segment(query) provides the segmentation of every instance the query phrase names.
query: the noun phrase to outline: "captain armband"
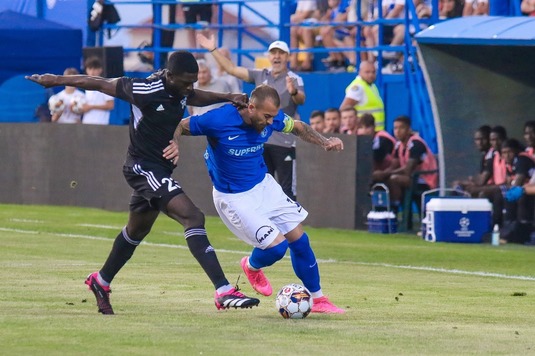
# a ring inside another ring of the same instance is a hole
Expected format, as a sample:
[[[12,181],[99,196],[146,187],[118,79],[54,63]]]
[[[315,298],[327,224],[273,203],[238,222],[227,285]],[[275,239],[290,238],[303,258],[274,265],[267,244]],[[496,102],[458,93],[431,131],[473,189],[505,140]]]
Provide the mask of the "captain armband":
[[[291,133],[294,127],[295,123],[294,119],[286,114],[284,114],[284,120],[283,118],[284,127],[282,131],[282,132],[287,133]]]

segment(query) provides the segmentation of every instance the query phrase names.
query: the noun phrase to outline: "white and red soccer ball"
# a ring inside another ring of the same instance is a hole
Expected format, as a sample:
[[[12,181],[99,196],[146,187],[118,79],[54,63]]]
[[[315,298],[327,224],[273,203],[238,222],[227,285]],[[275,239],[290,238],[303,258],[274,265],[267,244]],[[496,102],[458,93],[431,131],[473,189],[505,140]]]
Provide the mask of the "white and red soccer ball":
[[[294,284],[289,284],[281,288],[276,297],[276,308],[283,318],[288,319],[301,319],[306,317],[310,313],[313,303],[313,299],[309,291],[304,286],[293,283]]]

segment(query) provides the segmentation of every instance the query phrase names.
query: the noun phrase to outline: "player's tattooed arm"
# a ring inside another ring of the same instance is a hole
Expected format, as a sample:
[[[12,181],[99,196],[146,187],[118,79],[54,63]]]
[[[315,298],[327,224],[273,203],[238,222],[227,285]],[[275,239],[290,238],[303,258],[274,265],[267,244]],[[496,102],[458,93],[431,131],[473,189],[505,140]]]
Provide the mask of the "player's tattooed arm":
[[[343,150],[343,142],[339,138],[335,137],[331,137],[327,138],[322,135],[312,128],[307,124],[301,121],[294,121],[294,126],[291,132],[298,137],[304,141],[318,145],[322,147],[327,151],[339,151]]]
[[[171,162],[176,165],[178,161],[179,157],[179,143],[181,136],[190,136],[189,122],[189,118],[181,120],[175,131],[173,135],[173,139],[168,142],[170,143],[163,151],[163,157]]]

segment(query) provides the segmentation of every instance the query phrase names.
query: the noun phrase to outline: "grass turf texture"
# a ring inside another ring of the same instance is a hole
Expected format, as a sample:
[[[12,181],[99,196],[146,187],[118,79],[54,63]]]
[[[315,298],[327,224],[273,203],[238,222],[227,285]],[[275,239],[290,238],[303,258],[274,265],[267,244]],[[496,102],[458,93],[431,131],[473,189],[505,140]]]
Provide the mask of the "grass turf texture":
[[[0,342],[2,354],[77,355],[91,354],[168,355],[279,355],[296,354],[335,355],[392,354],[400,355],[433,354],[535,354],[535,248],[515,245],[500,246],[429,243],[410,235],[378,235],[352,231],[306,228],[320,263],[323,290],[334,302],[348,311],[345,315],[311,315],[303,320],[285,320],[275,310],[273,297],[258,296],[262,303],[255,309],[217,311],[213,303],[213,287],[187,249],[180,226],[165,216],[159,218],[151,233],[113,283],[111,298],[116,316],[98,315],[94,298],[83,283],[87,274],[100,268],[110,250],[113,240],[126,221],[127,214],[91,209],[67,207],[0,205]],[[250,249],[230,233],[217,217],[208,217],[206,228],[229,280],[234,283],[240,273],[239,261]],[[284,284],[300,281],[293,274],[289,258],[265,270],[276,292]],[[256,295],[242,275],[238,284],[247,295]]]

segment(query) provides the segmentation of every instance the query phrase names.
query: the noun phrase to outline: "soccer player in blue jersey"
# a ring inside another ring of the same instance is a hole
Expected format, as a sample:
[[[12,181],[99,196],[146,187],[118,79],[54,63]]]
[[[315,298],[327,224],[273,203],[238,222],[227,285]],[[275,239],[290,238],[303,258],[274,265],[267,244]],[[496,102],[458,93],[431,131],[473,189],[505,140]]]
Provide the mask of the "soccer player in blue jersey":
[[[148,234],[157,218],[161,212],[183,225],[185,238],[191,253],[197,260],[215,287],[215,304],[218,309],[235,308],[248,308],[259,304],[259,299],[247,297],[232,286],[226,278],[218,260],[216,254],[207,237],[204,215],[185,193],[179,183],[172,178],[172,172],[175,166],[166,156],[174,150],[170,143],[177,125],[183,117],[186,105],[203,106],[221,102],[233,101],[237,105],[247,97],[243,94],[230,94],[216,93],[193,89],[193,85],[197,80],[199,68],[196,60],[190,52],[178,51],[170,55],[166,68],[153,73],[147,78],[105,78],[83,75],[61,76],[49,74],[27,76],[28,79],[46,87],[67,85],[88,90],[96,90],[131,103],[130,136],[130,143],[123,168],[123,174],[133,191],[129,206],[130,212],[127,225],[118,234],[106,261],[100,270],[89,275],[85,282],[96,297],[98,309],[102,314],[115,314],[109,300],[110,284],[116,275],[132,256],[137,247]]]
[[[210,177],[213,183],[213,200],[219,215],[228,228],[239,238],[254,247],[251,255],[241,260],[241,265],[253,288],[262,295],[269,296],[272,292],[272,287],[261,269],[273,264],[283,258],[289,247],[294,272],[312,294],[313,300],[312,312],[323,313],[344,313],[344,310],[337,307],[322,293],[318,265],[307,235],[303,229],[302,223],[308,214],[302,206],[285,195],[281,187],[268,172],[262,154],[264,145],[272,133],[276,131],[293,134],[305,141],[321,146],[328,151],[339,151],[343,149],[343,142],[337,137],[326,138],[301,121],[296,121],[279,110],[280,99],[276,90],[266,85],[260,85],[253,91],[247,108],[239,109],[229,104],[199,116],[193,116],[181,121],[174,134],[174,141],[178,147],[181,135],[207,135],[208,146],[204,156]],[[179,151],[172,159],[176,163],[178,159]]]

